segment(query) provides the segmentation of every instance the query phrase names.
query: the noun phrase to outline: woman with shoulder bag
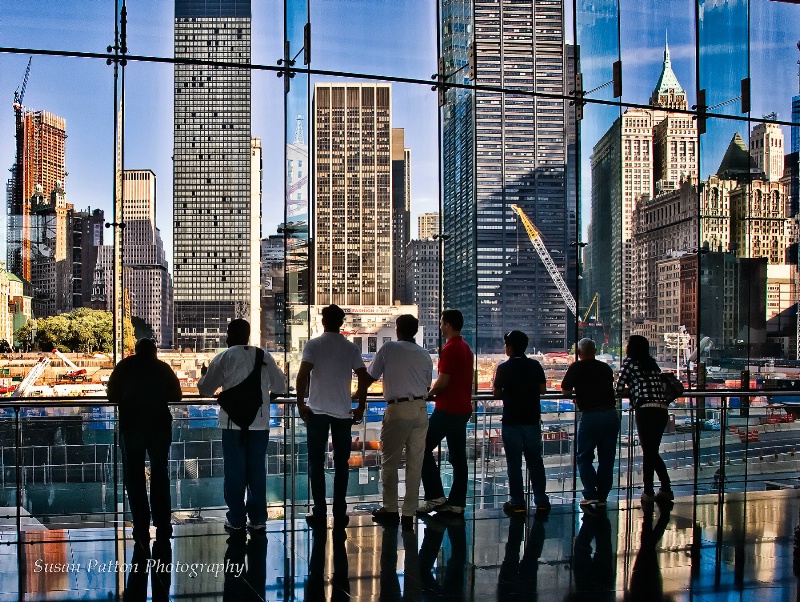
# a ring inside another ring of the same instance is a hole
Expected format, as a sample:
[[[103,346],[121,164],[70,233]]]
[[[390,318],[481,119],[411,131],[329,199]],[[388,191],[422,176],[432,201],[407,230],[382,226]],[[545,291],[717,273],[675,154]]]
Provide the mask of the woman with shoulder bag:
[[[649,342],[644,336],[632,335],[628,340],[626,352],[618,377],[616,386],[617,394],[629,397],[634,411],[637,430],[643,457],[642,464],[644,488],[641,498],[643,504],[672,501],[674,497],[666,466],[659,453],[660,443],[668,421],[668,401],[665,396],[660,376],[661,371],[654,358],[650,355]],[[658,492],[654,492],[654,472],[659,476],[660,488]]]

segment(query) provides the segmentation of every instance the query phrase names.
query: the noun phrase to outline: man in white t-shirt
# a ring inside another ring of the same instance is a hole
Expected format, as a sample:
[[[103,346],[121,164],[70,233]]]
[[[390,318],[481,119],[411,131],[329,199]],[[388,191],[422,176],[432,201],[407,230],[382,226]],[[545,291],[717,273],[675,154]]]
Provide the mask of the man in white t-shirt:
[[[247,526],[254,531],[264,533],[267,519],[266,498],[266,457],[269,440],[269,407],[271,394],[285,393],[285,377],[270,354],[264,353],[260,374],[262,405],[252,424],[248,427],[249,433],[246,440],[240,437],[240,428],[230,420],[224,409],[219,409],[219,426],[221,430],[224,474],[224,497],[229,509],[226,515],[225,529],[233,533],[244,533],[246,518],[250,518]],[[212,397],[220,390],[229,390],[243,382],[254,371],[256,359],[256,347],[248,345],[250,334],[250,325],[245,319],[234,319],[229,324],[227,330],[228,349],[214,357],[198,383],[198,389],[201,395]]]
[[[329,431],[333,443],[334,467],[333,508],[334,528],[342,528],[348,524],[346,497],[349,473],[349,460],[351,448],[351,425],[362,420],[366,404],[366,388],[360,385],[368,376],[359,348],[339,333],[345,317],[344,311],[335,304],[322,309],[323,334],[311,340],[305,345],[296,381],[298,411],[301,418],[306,424],[309,473],[313,503],[312,511],[307,517],[308,522],[314,526],[325,526],[327,510],[324,473]],[[353,371],[359,376],[358,408],[352,408],[351,381]]]
[[[400,520],[398,497],[398,470],[402,452],[405,447],[406,463],[406,491],[402,509],[402,526],[404,530],[413,529],[413,519],[418,507],[419,490],[428,422],[426,399],[432,382],[432,361],[429,353],[414,342],[414,338],[418,331],[419,322],[413,315],[405,314],[396,318],[396,332],[398,340],[385,343],[377,353],[368,370],[370,379],[366,386],[383,376],[383,392],[387,404],[381,428],[382,460],[381,477],[383,484],[383,506],[372,512],[374,521],[395,526]]]

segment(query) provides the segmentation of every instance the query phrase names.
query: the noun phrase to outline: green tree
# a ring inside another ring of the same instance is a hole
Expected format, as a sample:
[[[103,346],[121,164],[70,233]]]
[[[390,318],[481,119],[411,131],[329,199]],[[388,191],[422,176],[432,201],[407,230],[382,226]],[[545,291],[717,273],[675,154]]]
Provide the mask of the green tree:
[[[130,320],[134,330],[134,339],[137,340],[144,338],[154,338],[153,329],[146,321],[139,317],[133,316]]]
[[[57,349],[63,352],[109,352],[113,351],[113,324],[111,312],[86,308],[80,308],[69,313],[35,320],[30,320],[15,332],[16,337],[22,341],[29,340],[34,322],[37,327],[35,346],[43,350]],[[130,319],[126,317],[123,324],[124,336],[124,348],[127,353],[132,352],[134,345],[134,328]]]

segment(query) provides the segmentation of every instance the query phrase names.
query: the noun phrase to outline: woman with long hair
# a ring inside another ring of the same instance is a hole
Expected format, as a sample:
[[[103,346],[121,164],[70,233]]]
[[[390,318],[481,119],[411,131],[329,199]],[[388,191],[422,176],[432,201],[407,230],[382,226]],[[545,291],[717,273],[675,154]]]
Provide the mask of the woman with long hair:
[[[618,377],[616,387],[618,394],[629,397],[634,412],[639,441],[643,456],[642,463],[644,490],[641,497],[641,503],[666,502],[674,499],[670,481],[666,466],[659,452],[661,440],[668,421],[668,402],[664,393],[660,377],[661,370],[650,353],[649,342],[644,336],[632,335],[628,340],[626,352]],[[654,489],[654,472],[659,476],[660,488],[657,494]]]

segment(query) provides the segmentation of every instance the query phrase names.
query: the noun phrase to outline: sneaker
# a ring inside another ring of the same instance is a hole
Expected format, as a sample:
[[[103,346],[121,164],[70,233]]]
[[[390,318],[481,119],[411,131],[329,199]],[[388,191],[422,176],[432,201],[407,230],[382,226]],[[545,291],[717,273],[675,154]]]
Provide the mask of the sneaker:
[[[656,501],[656,497],[654,493],[643,492],[640,499],[642,504],[652,504]]]
[[[429,514],[434,511],[439,510],[442,506],[446,505],[446,498],[442,497],[436,499],[430,500],[426,500],[424,504],[420,505],[416,512],[418,514]]]
[[[249,523],[247,526],[248,530],[254,533],[264,534],[266,531],[266,523]]]
[[[605,510],[607,505],[607,504],[606,500],[598,500],[595,506],[598,510]]]
[[[511,516],[522,517],[526,516],[527,512],[526,506],[522,505],[516,504],[510,501],[508,501],[503,504],[503,510],[507,515]]]
[[[674,500],[674,495],[671,489],[662,488],[655,494],[654,498],[656,502],[666,502]]]
[[[548,513],[550,512],[552,507],[550,502],[549,501],[545,501],[545,502],[536,503],[536,512],[539,513]]]
[[[600,500],[594,499],[592,499],[582,498],[579,503],[580,507],[586,507],[598,504]]]
[[[448,513],[456,515],[463,516],[464,514],[464,507],[457,506],[448,504],[444,504],[437,509],[437,513]]]
[[[327,515],[323,514],[317,514],[312,511],[307,514],[305,518],[306,522],[313,528],[323,527],[327,526]]]
[[[414,526],[413,517],[411,516],[401,516],[401,527],[402,531],[413,531]]]
[[[398,511],[389,511],[384,506],[371,511],[373,521],[386,524],[397,525],[400,521],[400,516]]]

